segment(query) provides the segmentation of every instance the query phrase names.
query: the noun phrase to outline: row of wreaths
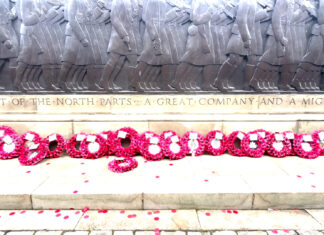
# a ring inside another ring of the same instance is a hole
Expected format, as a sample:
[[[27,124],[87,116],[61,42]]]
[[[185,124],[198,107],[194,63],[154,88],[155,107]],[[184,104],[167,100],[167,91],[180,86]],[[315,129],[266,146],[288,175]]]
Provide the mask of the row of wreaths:
[[[219,130],[212,131],[205,137],[197,132],[193,131],[189,131],[182,138],[175,131],[166,131],[159,135],[153,132],[145,132],[141,135],[133,129],[128,127],[122,128],[116,131],[108,131],[97,134],[91,134],[81,133],[73,135],[67,142],[60,134],[52,134],[44,138],[34,132],[27,132],[20,136],[11,128],[7,126],[0,126],[0,159],[4,160],[18,157],[19,161],[22,165],[34,165],[46,158],[57,158],[61,156],[64,151],[72,158],[76,158],[95,159],[111,155],[115,155],[123,159],[117,159],[109,163],[109,169],[115,172],[125,172],[137,167],[137,161],[132,157],[139,153],[148,161],[158,161],[168,157],[171,160],[178,160],[188,156],[200,156],[205,153],[216,156],[221,155],[226,151],[235,156],[246,156],[255,158],[259,158],[267,153],[271,156],[279,158],[296,155],[303,158],[314,159],[324,154],[324,131],[317,131],[312,134],[297,134],[289,131],[281,133],[272,133],[261,129],[246,133],[239,131],[235,131],[227,136]]]

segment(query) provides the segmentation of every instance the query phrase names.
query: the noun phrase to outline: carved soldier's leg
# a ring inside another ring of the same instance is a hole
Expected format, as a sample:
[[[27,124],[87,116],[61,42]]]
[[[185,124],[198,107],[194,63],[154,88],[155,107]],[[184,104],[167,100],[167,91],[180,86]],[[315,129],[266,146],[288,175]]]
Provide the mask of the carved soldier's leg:
[[[70,77],[73,76],[73,72],[74,72],[72,63],[68,62],[63,62],[61,68],[59,75],[59,87],[65,91],[68,92],[70,91],[70,88],[68,82]],[[72,76],[71,74],[72,71]]]
[[[238,67],[242,62],[243,61],[243,57],[239,55],[235,54],[230,54],[230,56],[226,62],[221,66],[219,73],[217,77],[217,84],[214,84],[215,87],[224,92],[234,89],[234,87],[231,87],[229,82]]]
[[[176,75],[175,74],[175,79],[172,81],[171,86],[175,88],[178,91],[183,91],[184,89],[183,83],[184,79],[184,76],[190,65],[186,63],[182,62],[177,68]]]
[[[250,84],[253,77],[254,73],[256,69],[257,62],[260,56],[252,55],[248,57],[248,62],[245,68],[245,85],[244,83],[245,90],[251,90]]]
[[[24,73],[22,80],[20,84],[20,88],[18,88],[22,91],[29,91],[34,89],[34,87],[33,87],[29,84],[28,79],[30,75],[32,72],[33,67],[32,65],[28,65],[25,72]]]
[[[0,60],[0,72],[1,72],[6,62],[6,60]],[[2,86],[0,86],[0,90],[3,90],[5,88]]]
[[[28,65],[23,62],[19,62],[16,70],[16,75],[15,79],[14,84],[15,87],[20,89],[23,81],[24,75],[27,69]]]
[[[80,91],[84,89],[82,84],[86,71],[84,67],[85,66],[76,66],[76,68],[75,72],[73,76],[73,80],[72,81],[71,86],[73,90]]]
[[[307,73],[309,69],[308,67],[308,63],[301,63],[298,67],[297,71],[291,83],[292,86],[298,91],[305,91],[307,89],[306,86],[307,81],[306,80]]]
[[[212,91],[217,90],[217,88],[213,86],[213,85],[218,74],[220,69],[220,65],[208,65],[204,67],[203,72],[203,76],[202,89],[206,91]]]
[[[190,79],[191,77],[189,84],[190,88],[188,89],[191,91],[197,90],[201,90],[201,88],[198,83],[198,81],[203,75],[203,70],[205,66],[191,66],[192,73],[191,71],[190,75]]]
[[[121,71],[114,72],[115,68],[118,64],[123,64],[125,61],[126,57],[115,53],[110,53],[108,61],[103,71],[102,77],[101,78],[99,82],[100,87],[103,87],[105,90],[110,91],[114,89],[114,85],[115,75],[112,74],[115,73],[114,74],[118,73],[117,74]],[[120,69],[122,67],[119,65]],[[115,69],[118,70],[119,68]]]
[[[98,77],[99,73],[98,72],[99,68],[98,68],[94,65],[88,65],[86,71],[88,83],[89,90],[93,91],[97,91],[104,90],[98,84]]]
[[[321,77],[321,66],[313,65],[311,66],[315,67],[313,69],[313,73],[310,79],[310,86],[312,90],[316,91],[320,90],[319,87],[319,85]]]
[[[265,84],[267,81],[266,76],[269,75],[270,70],[269,72],[268,69],[267,64],[263,62],[259,62],[252,78],[250,82],[249,81],[249,86],[253,88],[255,90],[259,92],[265,91],[266,89]]]
[[[152,90],[153,88],[151,86],[149,77],[151,72],[151,66],[144,62],[140,62],[139,69],[139,73],[140,81],[145,91],[146,90]]]
[[[126,56],[121,56],[118,61],[112,73],[111,78],[112,76],[111,85],[109,86],[113,87],[113,91],[117,91],[123,89],[116,84],[116,80],[126,61]]]
[[[287,91],[291,91],[295,90],[291,85],[293,78],[297,69],[297,65],[293,64],[289,64],[287,65],[283,65],[281,69],[281,78],[279,82],[279,89]]]
[[[170,84],[173,80],[174,79],[177,67],[176,65],[164,65],[161,70],[162,76],[162,90],[167,91],[171,91],[176,90],[170,86]]]
[[[164,66],[153,66],[154,70],[154,72],[152,74],[152,86],[154,90],[161,90],[161,88],[159,78],[161,78],[162,72],[162,67]]]
[[[27,74],[26,79],[27,86],[31,87],[32,90],[37,90],[37,88],[36,84],[34,80],[37,73],[37,66],[33,66],[31,65],[29,66],[30,68],[30,72]]]
[[[46,89],[49,90],[55,90],[55,88],[53,84],[54,74],[54,68],[53,68],[49,65],[42,65],[42,73],[45,83]]]
[[[44,90],[44,86],[43,88],[40,83],[40,79],[42,72],[42,70],[40,66],[36,66],[35,68],[35,72],[33,76],[32,78],[31,76],[32,82],[34,85],[35,88],[36,86],[36,90]]]
[[[266,88],[269,90],[273,91],[277,91],[279,90],[278,86],[279,78],[279,72],[280,68],[279,66],[269,65],[268,65],[270,68],[269,75],[267,75],[267,78],[268,80]]]
[[[158,90],[159,88],[157,84],[157,80],[161,71],[160,66],[147,65],[144,70],[142,75],[143,77],[144,83],[149,90]]]

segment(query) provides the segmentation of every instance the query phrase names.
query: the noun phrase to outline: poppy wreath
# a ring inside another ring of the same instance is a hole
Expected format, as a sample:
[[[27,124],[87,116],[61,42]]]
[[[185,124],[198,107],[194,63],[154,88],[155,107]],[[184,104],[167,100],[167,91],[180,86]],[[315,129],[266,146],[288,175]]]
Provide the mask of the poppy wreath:
[[[118,173],[124,173],[132,170],[136,168],[137,168],[138,164],[137,160],[134,158],[130,158],[128,157],[121,160],[116,159],[112,161],[108,164],[108,169],[113,172]]]
[[[167,131],[163,131],[160,136],[162,140],[165,140],[172,137],[173,136],[177,136],[177,133],[175,131],[169,130]]]
[[[68,141],[66,145],[66,151],[69,156],[73,158],[82,158],[82,152],[81,147],[82,143],[86,140],[87,136],[88,135],[84,133],[80,133],[78,134],[74,134]]]
[[[114,150],[114,139],[115,133],[112,131],[107,131],[100,133],[101,137],[103,137],[105,140],[105,145],[107,146],[105,155],[108,156],[112,155]]]
[[[312,135],[304,134],[301,134],[297,135],[294,141],[294,148],[297,155],[298,156],[302,158],[309,159],[314,159],[318,157],[319,157],[320,151],[320,146],[318,142]],[[309,149],[305,149],[306,147],[308,148],[309,146]]]
[[[320,151],[319,155],[322,156],[324,156],[324,130],[317,130],[319,131],[315,131],[312,135],[315,140],[317,140],[317,141],[319,144]]]
[[[21,165],[28,166],[36,165],[44,159],[46,158],[46,152],[44,144],[42,142],[35,145],[28,148],[22,148],[21,154],[20,155],[18,159]]]
[[[204,136],[197,132],[193,131],[188,131],[190,132],[185,133],[181,140],[182,145],[185,147],[185,151],[186,155],[191,154],[195,156],[200,156],[204,154],[205,150],[205,140]]]
[[[182,142],[180,136],[176,135],[173,136],[164,140],[162,140],[163,148],[163,155],[171,160],[178,160],[182,159],[186,157],[186,153],[185,148]]]
[[[159,135],[155,134],[152,137],[146,138],[142,144],[141,151],[144,158],[149,161],[160,161],[164,159],[163,148],[163,141],[160,137]]]
[[[29,147],[30,146],[25,146],[27,142],[33,143],[32,144],[32,145],[41,143],[42,142],[42,138],[41,137],[38,133],[30,131],[29,131],[25,133],[21,136],[21,137],[23,148],[24,148],[28,149]]]
[[[261,135],[261,137],[265,139],[266,145],[266,149],[269,147],[270,143],[270,138],[271,134],[270,132],[263,129],[258,129],[252,132],[253,133],[257,133]]]
[[[107,153],[107,149],[106,140],[100,135],[92,134],[88,134],[86,138],[82,142],[80,147],[82,158],[87,159],[97,159],[102,157]]]
[[[218,156],[223,154],[226,150],[226,148],[227,138],[223,132],[214,130],[214,131],[209,132],[206,137],[205,140],[206,151],[210,154],[214,156]]]
[[[143,157],[144,142],[151,137],[156,136],[157,136],[157,134],[151,131],[147,131],[143,133],[139,136],[139,137],[137,141],[137,147],[139,152]]]
[[[295,133],[291,131],[285,131],[287,132],[283,132],[283,133],[288,140],[290,141],[291,145],[292,146],[291,151],[288,155],[289,156],[296,156],[295,148],[294,145],[294,141],[298,135]]]
[[[278,158],[283,158],[287,156],[291,153],[292,146],[290,140],[282,133],[274,133],[270,135],[269,142],[267,150],[267,153],[271,156]],[[277,149],[276,146],[276,145],[280,145],[281,149]]]
[[[242,141],[246,135],[246,133],[238,131],[233,131],[227,138],[227,143],[226,147],[228,151],[232,156],[236,156],[240,157],[245,156],[245,152],[243,148]],[[236,141],[240,141],[239,148],[236,147]]]
[[[8,126],[0,126],[0,133],[3,135],[0,135],[0,138],[2,138],[6,135],[16,134],[17,135],[16,131],[12,128]]]
[[[59,134],[52,134],[48,136],[43,140],[44,148],[45,146],[46,156],[48,158],[59,158],[62,154],[63,152],[66,148],[66,142],[63,136]],[[52,150],[51,151],[51,147],[50,147],[52,143],[56,143],[56,148]]]
[[[250,132],[246,134],[242,141],[242,146],[246,155],[253,158],[261,158],[264,154],[266,150],[266,146],[267,146],[265,139],[257,132]],[[256,146],[257,145],[255,149],[250,146],[253,142],[256,142]],[[251,140],[251,136],[256,135],[256,140],[252,140]]]
[[[6,133],[3,138],[0,139],[0,159],[3,160],[11,159],[19,157],[21,152],[22,146],[22,141],[19,135],[18,135],[14,132],[3,132]]]
[[[139,136],[137,131],[132,128],[128,127],[127,127],[119,129],[115,132],[114,143],[114,149],[115,155],[119,157],[123,157],[128,158],[136,155],[137,151],[137,144]],[[130,141],[130,145],[127,147],[123,147],[122,144],[122,140],[124,139],[129,139]]]

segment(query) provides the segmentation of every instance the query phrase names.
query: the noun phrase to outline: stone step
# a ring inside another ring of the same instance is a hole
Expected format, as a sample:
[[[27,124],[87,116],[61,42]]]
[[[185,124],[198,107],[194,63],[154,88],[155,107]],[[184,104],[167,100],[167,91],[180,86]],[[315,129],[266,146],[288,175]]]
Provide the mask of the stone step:
[[[206,232],[217,231],[232,231],[230,235],[236,235],[235,230],[239,234],[243,231],[269,231],[269,235],[279,234],[280,235],[297,235],[296,231],[301,235],[324,235],[311,232],[324,230],[324,210],[274,210],[272,211],[264,210],[178,210],[84,210],[6,210],[0,211],[0,235],[2,231],[33,231],[37,230],[58,231],[97,231],[114,231],[114,235],[118,231],[128,231],[129,235],[136,231],[143,231],[140,235],[144,235],[144,231],[149,232],[153,235],[160,232],[167,231]],[[225,234],[216,234],[219,235],[227,235]]]
[[[314,160],[307,160],[296,157],[291,157],[280,159],[265,157],[258,159],[234,157],[227,155],[216,157],[211,156],[193,157],[188,157],[179,161],[146,162],[142,157],[136,157],[139,163],[139,167],[133,171],[122,174],[117,174],[108,170],[108,163],[115,157],[104,158],[95,160],[73,159],[65,156],[58,159],[48,159],[35,166],[20,166],[17,159],[0,162],[0,209],[81,209],[87,206],[93,209],[139,210],[144,209],[154,210],[165,209],[229,209],[233,210],[264,209],[309,209],[324,208],[324,156]]]

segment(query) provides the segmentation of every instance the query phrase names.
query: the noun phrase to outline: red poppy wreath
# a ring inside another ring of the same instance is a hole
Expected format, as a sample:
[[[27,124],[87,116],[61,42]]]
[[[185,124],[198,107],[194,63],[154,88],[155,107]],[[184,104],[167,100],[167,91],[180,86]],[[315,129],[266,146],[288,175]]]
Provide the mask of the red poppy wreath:
[[[42,142],[42,140],[41,136],[37,133],[35,132],[29,131],[25,133],[21,136],[22,144],[23,144],[23,148],[27,149],[31,146],[35,146],[33,145],[38,144]]]
[[[141,151],[144,158],[149,161],[160,161],[164,159],[163,148],[162,140],[159,135],[155,134],[153,136],[146,139],[144,141],[142,144]]]
[[[66,151],[69,156],[73,158],[82,158],[82,152],[81,147],[82,143],[86,140],[87,136],[88,135],[84,133],[80,133],[78,134],[74,134],[68,141],[66,147]]]
[[[255,132],[250,132],[243,138],[242,143],[243,148],[246,155],[253,158],[261,158],[264,154],[266,150],[266,142],[265,140],[259,133]]]
[[[290,140],[282,133],[274,133],[270,135],[269,142],[270,142],[267,149],[267,153],[271,156],[278,158],[283,158],[287,156],[291,153],[292,146]]]
[[[208,133],[205,139],[206,149],[206,151],[210,154],[214,156],[218,156],[223,154],[226,150],[226,147],[227,139],[224,133],[223,132],[214,130]]]
[[[294,140],[296,139],[297,135],[297,134],[291,131],[285,131],[287,132],[283,132],[283,133],[288,140],[290,141],[291,145],[292,146],[291,151],[288,155],[289,156],[294,156],[296,155],[294,144]]]
[[[16,131],[12,128],[8,126],[0,126],[0,138],[2,138],[6,135],[16,134],[17,135]]]
[[[143,133],[139,136],[137,143],[138,150],[141,155],[143,156],[144,153],[142,152],[144,148],[144,146],[143,146],[145,141],[150,138],[154,136],[157,136],[157,134],[151,131],[147,131]]]
[[[136,159],[127,157],[121,160],[116,159],[112,161],[108,164],[108,169],[112,171],[112,172],[119,173],[124,173],[132,170],[138,167],[138,163]]]
[[[85,139],[85,140],[81,142],[81,146],[80,147],[82,158],[89,159],[97,159],[103,157],[107,152],[107,148],[106,141],[101,135],[89,134]]]
[[[177,133],[175,131],[169,130],[167,131],[163,131],[160,136],[162,140],[165,140],[172,137],[173,136],[177,136]]]
[[[318,142],[312,135],[304,134],[299,134],[295,139],[294,144],[294,148],[297,155],[302,158],[309,159],[314,159],[318,157],[320,153],[320,147]]]
[[[193,131],[189,131],[182,137],[181,142],[185,148],[185,151],[186,155],[191,154],[189,155],[196,156],[200,156],[204,154],[205,148],[205,140],[204,136],[197,132]]]
[[[173,136],[164,140],[163,141],[163,152],[164,156],[169,158],[171,160],[178,160],[183,159],[186,155],[186,153],[185,148],[183,144],[180,140],[181,140],[180,136],[176,135],[173,135]]]
[[[18,135],[14,132],[3,132],[6,133],[0,140],[0,158],[1,160],[5,160],[19,157],[21,152],[22,146],[22,141],[19,135]]]
[[[59,134],[55,133],[57,134],[52,134],[46,137],[43,141],[46,153],[46,157],[49,158],[59,158],[62,154],[63,152],[66,148],[66,142],[63,136]]]
[[[252,132],[253,133],[257,133],[261,135],[261,137],[265,139],[266,146],[266,150],[269,146],[270,142],[270,138],[271,134],[270,132],[263,129],[258,129]]]
[[[34,144],[30,146],[27,148],[22,148],[21,154],[20,155],[18,159],[21,165],[28,166],[35,165],[42,161],[46,156],[46,152],[45,147],[43,143],[39,143],[35,144],[34,142]]]
[[[246,134],[243,132],[238,131],[234,131],[228,136],[227,141],[227,149],[229,153],[233,156],[237,156],[240,157],[245,156],[245,152],[242,145],[242,141],[244,138]]]
[[[105,144],[107,147],[107,151],[105,155],[108,156],[112,155],[114,150],[114,139],[115,133],[111,131],[106,131],[99,134],[105,139]]]
[[[312,135],[314,139],[316,139],[319,145],[320,151],[319,155],[322,156],[324,156],[324,130],[317,130],[319,131],[315,131]]]
[[[114,143],[114,151],[116,156],[128,158],[136,155],[137,151],[137,143],[139,136],[137,131],[129,127],[125,127],[120,129],[115,132]]]

